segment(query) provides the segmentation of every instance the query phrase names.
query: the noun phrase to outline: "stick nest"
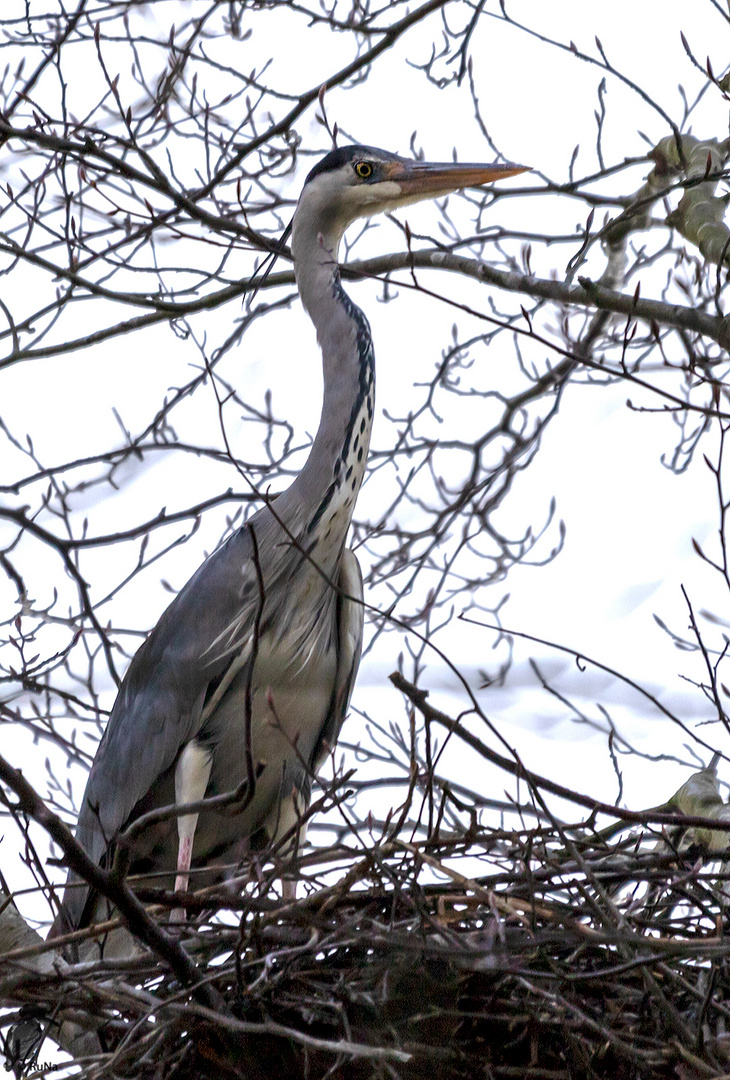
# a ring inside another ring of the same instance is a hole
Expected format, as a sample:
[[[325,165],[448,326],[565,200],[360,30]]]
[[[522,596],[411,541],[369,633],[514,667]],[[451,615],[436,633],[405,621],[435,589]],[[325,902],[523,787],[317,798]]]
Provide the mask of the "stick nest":
[[[364,1078],[523,1078],[553,1080],[580,1078],[701,1080],[730,1074],[730,1034],[725,1034],[730,988],[723,865],[645,829],[606,838],[584,826],[566,830],[553,824],[515,831],[490,828],[420,841],[385,840],[355,854],[339,844],[302,860],[298,901],[275,900],[266,874],[240,893],[190,894],[187,922],[178,928],[182,944],[200,970],[201,985],[182,987],[160,960],[146,951],[127,961],[95,960],[42,975],[22,973],[18,959],[0,958],[1,998],[59,1022],[71,1020],[98,1029],[103,1052],[83,1064],[83,1076],[141,1078],[300,1077],[345,1080]],[[148,889],[143,899],[164,899]]]

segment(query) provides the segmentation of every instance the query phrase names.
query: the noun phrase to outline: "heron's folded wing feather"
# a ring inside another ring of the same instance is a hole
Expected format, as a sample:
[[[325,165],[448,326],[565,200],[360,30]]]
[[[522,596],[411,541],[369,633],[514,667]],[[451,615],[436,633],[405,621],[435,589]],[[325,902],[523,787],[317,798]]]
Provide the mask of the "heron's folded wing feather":
[[[335,684],[331,707],[316,750],[314,760],[315,768],[319,766],[336,742],[348,709],[361,657],[364,624],[363,581],[359,564],[353,550],[344,549],[339,576],[337,663]]]
[[[173,601],[136,654],[124,678],[90,772],[79,815],[76,838],[95,862],[101,861],[108,845],[161,774],[172,765],[181,748],[197,733],[208,689],[223,677],[229,665],[245,651],[260,599],[248,528],[241,529],[207,559]],[[86,902],[86,891],[75,887],[64,899],[73,925],[80,917]],[[257,532],[268,531],[271,523],[258,519]]]

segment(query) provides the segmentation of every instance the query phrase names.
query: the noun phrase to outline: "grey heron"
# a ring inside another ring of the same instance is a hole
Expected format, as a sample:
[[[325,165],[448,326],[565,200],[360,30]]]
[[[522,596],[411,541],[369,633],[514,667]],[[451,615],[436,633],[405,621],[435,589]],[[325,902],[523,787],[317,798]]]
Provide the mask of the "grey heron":
[[[146,812],[171,805],[184,805],[249,786],[237,814],[205,810],[167,818],[140,832],[132,855],[131,872],[155,871],[185,890],[191,867],[213,867],[239,862],[257,837],[271,842],[297,834],[309,799],[311,778],[335,743],[347,710],[360,656],[363,629],[362,580],[355,554],[344,546],[367,460],[374,405],[374,357],[368,320],[342,289],[337,260],[340,237],[353,220],[520,173],[524,167],[508,164],[427,164],[358,144],[331,151],[308,174],[292,221],[291,250],[300,298],[315,327],[323,358],[324,396],[320,423],[306,462],[291,486],[271,505],[265,505],[208,558],[172,602],[136,654],[124,678],[89,774],[75,836],[93,861],[108,862],[120,831]],[[61,909],[51,932],[57,935],[99,919],[99,899],[70,871]]]

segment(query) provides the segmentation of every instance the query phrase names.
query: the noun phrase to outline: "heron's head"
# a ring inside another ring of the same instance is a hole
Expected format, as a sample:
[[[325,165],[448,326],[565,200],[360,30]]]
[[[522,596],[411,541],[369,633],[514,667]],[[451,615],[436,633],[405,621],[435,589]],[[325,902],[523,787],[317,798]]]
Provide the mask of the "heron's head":
[[[513,164],[426,163],[404,159],[386,151],[361,145],[337,148],[329,153],[310,171],[301,194],[299,208],[303,213],[317,218],[324,230],[341,232],[354,220],[397,208],[429,198],[440,197],[463,188],[478,186],[527,171],[526,167]]]

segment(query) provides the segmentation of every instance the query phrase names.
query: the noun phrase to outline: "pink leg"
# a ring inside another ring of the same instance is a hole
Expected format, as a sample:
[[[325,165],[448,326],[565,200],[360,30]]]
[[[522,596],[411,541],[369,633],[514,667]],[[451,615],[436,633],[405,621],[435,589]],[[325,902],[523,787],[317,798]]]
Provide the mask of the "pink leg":
[[[302,821],[302,815],[307,807],[298,789],[294,788],[289,799],[284,801],[279,809],[279,827],[277,831],[277,837],[282,836],[291,829],[298,825],[298,830],[294,835],[290,851],[291,857],[296,857],[300,848],[306,841],[307,823]],[[282,899],[286,902],[296,901],[297,885],[296,879],[282,877]]]
[[[175,891],[186,891],[188,887],[189,873],[191,863],[193,844],[193,835],[188,836],[181,836],[179,840],[179,846],[177,866],[177,875],[175,883]]]
[[[184,749],[178,762],[175,774],[175,785],[176,801],[178,805],[199,801],[204,797],[210,773],[211,761],[209,753],[193,740]],[[186,891],[188,886],[194,839],[198,818],[198,813],[181,815],[177,822],[179,840],[175,891]],[[170,922],[185,922],[186,914],[184,909],[178,908],[171,911]]]
[[[175,891],[187,891],[192,854],[195,825],[197,824],[197,815],[187,815],[179,820],[179,844],[177,866],[177,874],[175,882]],[[184,908],[174,908],[170,914],[170,923],[183,923],[186,919],[186,912]]]
[[[286,879],[282,879],[282,899],[288,903],[296,900],[297,886],[296,880],[284,878]]]

